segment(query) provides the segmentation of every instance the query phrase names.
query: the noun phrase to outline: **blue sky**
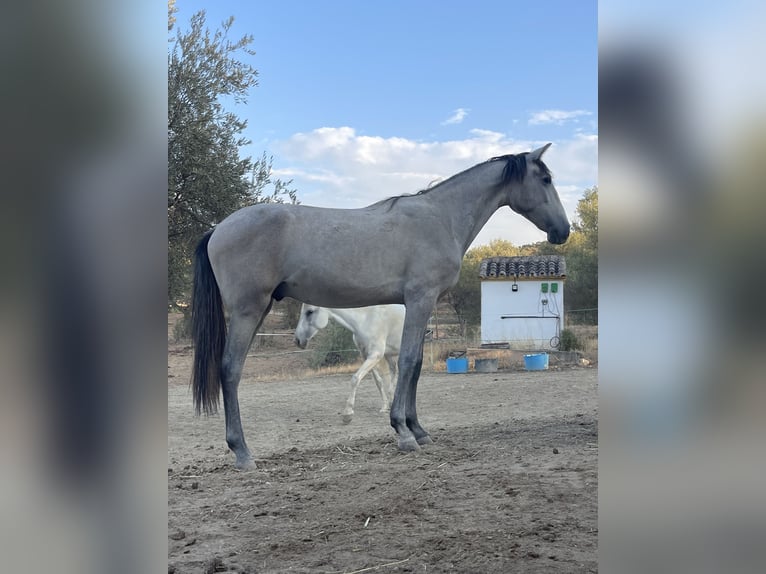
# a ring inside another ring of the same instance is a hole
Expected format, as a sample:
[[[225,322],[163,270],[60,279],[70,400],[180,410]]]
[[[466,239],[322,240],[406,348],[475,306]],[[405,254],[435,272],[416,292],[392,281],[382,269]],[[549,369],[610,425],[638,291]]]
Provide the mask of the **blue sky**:
[[[585,189],[597,184],[597,2],[411,1],[366,2],[345,0],[258,2],[178,0],[177,26],[184,28],[192,13],[204,8],[212,29],[229,16],[236,17],[231,36],[254,35],[252,63],[259,73],[259,86],[253,90],[246,105],[236,107],[237,114],[249,120],[246,134],[253,142],[245,152],[257,158],[264,151],[273,156],[275,176],[293,180],[301,203],[337,207],[360,207],[392,195],[415,192],[436,179],[448,177],[494,155],[526,151],[550,141],[554,144],[545,156],[570,217]],[[543,240],[545,234],[506,208],[492,218],[473,245],[501,238],[520,244]]]

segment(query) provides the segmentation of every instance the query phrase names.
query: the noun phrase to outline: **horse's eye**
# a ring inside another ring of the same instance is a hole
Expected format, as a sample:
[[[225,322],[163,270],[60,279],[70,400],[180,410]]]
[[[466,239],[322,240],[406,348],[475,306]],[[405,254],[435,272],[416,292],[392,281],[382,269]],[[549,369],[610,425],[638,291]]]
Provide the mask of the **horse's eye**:
[[[310,316],[313,312],[313,310],[307,310],[306,313],[307,316]]]
[[[551,180],[552,181],[550,176],[546,176],[543,178],[543,182],[547,185],[551,184]]]

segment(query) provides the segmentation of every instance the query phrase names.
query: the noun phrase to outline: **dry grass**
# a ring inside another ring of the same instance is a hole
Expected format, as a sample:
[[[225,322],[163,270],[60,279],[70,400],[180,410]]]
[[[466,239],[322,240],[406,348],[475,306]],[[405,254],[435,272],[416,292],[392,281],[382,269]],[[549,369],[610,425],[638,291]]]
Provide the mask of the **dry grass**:
[[[583,347],[581,351],[586,359],[592,362],[598,362],[598,325],[573,325],[568,327],[577,337],[580,343]]]
[[[246,365],[248,379],[261,382],[343,374],[351,375],[361,366],[361,358],[351,363],[328,366],[315,369],[309,365],[309,351],[303,351],[296,348],[291,336],[257,336]],[[476,359],[498,359],[498,369],[503,370],[524,369],[524,354],[534,350],[533,346],[520,344],[511,349],[482,349],[476,333],[469,340],[453,337],[427,340],[424,347],[423,372],[446,372],[446,358],[455,353],[467,353],[469,361],[469,370],[473,370]],[[578,338],[583,347],[580,352],[592,364],[598,362],[598,326],[574,325],[569,327]],[[170,314],[168,318],[168,347],[190,353],[188,341],[183,344],[176,341],[172,331],[181,314]],[[278,317],[268,317],[266,331],[273,333],[288,333]],[[440,328],[440,335],[449,334],[443,324]]]
[[[526,351],[509,349],[483,349],[477,346],[467,345],[465,341],[455,340],[447,341],[428,341],[425,346],[424,353],[423,370],[429,372],[446,372],[446,360],[452,352],[462,352],[467,355],[469,362],[468,369],[473,371],[476,359],[498,359],[498,369],[516,369],[524,365],[523,355]]]

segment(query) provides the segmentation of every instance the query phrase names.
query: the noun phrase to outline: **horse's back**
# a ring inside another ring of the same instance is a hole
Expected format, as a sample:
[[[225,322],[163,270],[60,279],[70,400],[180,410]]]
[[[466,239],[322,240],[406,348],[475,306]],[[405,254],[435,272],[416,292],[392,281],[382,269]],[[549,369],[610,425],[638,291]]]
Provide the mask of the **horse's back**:
[[[400,346],[405,310],[404,305],[394,304],[332,310],[337,314],[341,313],[345,315],[354,317],[354,334],[365,347],[376,347],[382,351],[384,346],[386,354],[397,353]]]
[[[296,219],[296,206],[287,204],[257,204],[239,209],[228,216],[216,226],[211,242],[213,238],[220,243],[231,243],[250,242],[255,234],[261,237],[276,237],[284,233]]]

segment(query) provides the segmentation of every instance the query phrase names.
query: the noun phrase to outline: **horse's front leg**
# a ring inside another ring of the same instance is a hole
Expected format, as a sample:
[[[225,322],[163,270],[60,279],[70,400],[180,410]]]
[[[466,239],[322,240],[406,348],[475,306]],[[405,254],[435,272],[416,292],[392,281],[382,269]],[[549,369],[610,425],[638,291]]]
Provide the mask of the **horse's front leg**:
[[[390,414],[391,425],[397,433],[399,449],[403,451],[413,451],[418,450],[420,445],[430,444],[432,441],[428,433],[419,423],[416,410],[416,401],[417,385],[422,365],[423,344],[428,318],[435,302],[430,300],[407,306],[398,366],[398,379]]]
[[[382,404],[379,412],[386,413],[390,411],[390,402],[393,394],[391,391],[391,385],[390,381],[391,377],[390,373],[384,376],[379,370],[378,368],[373,368],[371,372],[381,396]],[[381,361],[378,366],[382,365],[385,361]]]
[[[353,418],[356,392],[360,383],[379,361],[383,357],[378,353],[373,353],[368,355],[363,363],[356,373],[352,376],[350,393],[347,399],[345,407],[342,414],[342,419],[345,425],[350,423]]]
[[[390,411],[391,404],[393,400],[398,374],[397,364],[399,355],[386,355],[385,359],[388,366],[387,388],[386,386],[388,401],[386,412]]]

